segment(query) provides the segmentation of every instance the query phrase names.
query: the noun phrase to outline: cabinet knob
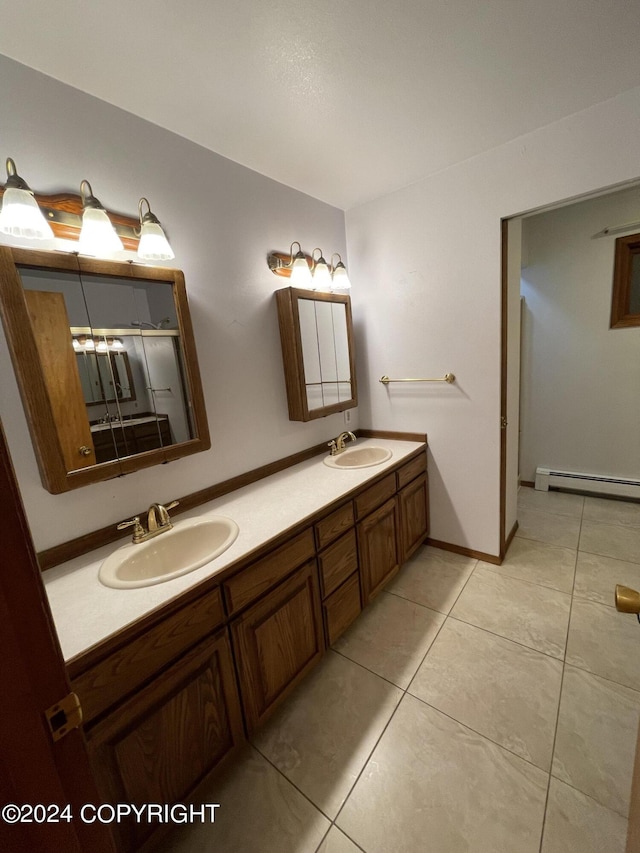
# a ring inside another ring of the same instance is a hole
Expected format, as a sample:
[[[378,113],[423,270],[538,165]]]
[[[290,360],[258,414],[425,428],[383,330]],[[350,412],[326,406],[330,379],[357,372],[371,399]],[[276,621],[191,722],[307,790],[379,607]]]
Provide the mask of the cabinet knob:
[[[79,453],[83,456],[88,456],[92,454],[92,452],[91,448],[85,445],[84,445],[79,448]]]
[[[628,587],[617,584],[615,590],[615,605],[617,610],[621,612],[640,614],[640,593]]]

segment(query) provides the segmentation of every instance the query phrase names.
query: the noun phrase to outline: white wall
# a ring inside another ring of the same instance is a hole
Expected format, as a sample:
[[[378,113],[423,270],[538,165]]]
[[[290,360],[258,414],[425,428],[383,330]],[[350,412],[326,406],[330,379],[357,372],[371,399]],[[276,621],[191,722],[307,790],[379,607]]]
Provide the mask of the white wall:
[[[320,245],[326,257],[336,250],[346,259],[343,212],[255,173],[160,128],[0,56],[1,157],[13,156],[19,172],[35,190],[45,193],[78,190],[81,179],[88,178],[97,196],[108,209],[135,215],[139,197],[145,195],[168,232],[176,257],[175,263],[185,274],[213,446],[209,452],[54,497],[43,489],[4,339],[0,333],[0,412],[37,549],[45,548],[127,517],[154,501],[165,502],[334,437],[345,427],[342,414],[305,424],[288,421],[274,290],[288,283],[270,273],[265,258],[270,250],[286,250],[297,239],[308,252]]]
[[[593,239],[603,228],[640,220],[640,186],[523,219],[523,231],[528,263],[522,270],[522,293],[526,301],[523,340],[521,467],[522,479],[534,480],[537,465],[596,474],[640,478],[640,328],[609,329],[615,235]]]
[[[473,158],[390,195],[347,212],[347,232],[354,305],[363,328],[359,340],[359,389],[367,405],[360,407],[361,426],[425,431],[429,434],[433,538],[496,555],[499,549],[500,339],[500,219],[640,176],[640,87],[619,96]],[[459,378],[455,385],[382,386],[377,380],[383,374],[402,377],[442,375],[449,370]]]

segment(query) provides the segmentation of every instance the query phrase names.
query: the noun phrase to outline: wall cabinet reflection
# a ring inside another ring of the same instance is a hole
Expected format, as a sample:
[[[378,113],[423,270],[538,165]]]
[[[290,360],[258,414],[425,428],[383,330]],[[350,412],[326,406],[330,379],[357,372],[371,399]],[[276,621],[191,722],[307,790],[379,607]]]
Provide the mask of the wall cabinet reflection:
[[[54,493],[180,457],[209,447],[207,424],[182,274],[174,270],[161,270],[126,264],[95,261],[72,256],[3,249],[3,319],[44,483]]]
[[[344,294],[326,293],[290,288],[285,288],[276,292],[290,420],[307,421],[357,406],[357,392],[350,297]]]

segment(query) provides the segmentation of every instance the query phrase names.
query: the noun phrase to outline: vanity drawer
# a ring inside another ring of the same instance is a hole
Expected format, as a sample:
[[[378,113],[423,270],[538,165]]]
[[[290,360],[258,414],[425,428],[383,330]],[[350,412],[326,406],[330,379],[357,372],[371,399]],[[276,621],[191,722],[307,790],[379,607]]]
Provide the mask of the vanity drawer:
[[[356,571],[352,576],[341,585],[323,604],[323,610],[327,642],[328,647],[333,645],[358,616],[361,611],[360,587],[358,575]]]
[[[226,605],[229,615],[235,614],[260,596],[304,563],[315,557],[313,529],[309,528],[260,560],[244,569],[223,584]]]
[[[427,462],[426,453],[424,452],[414,459],[402,466],[397,472],[397,485],[398,491],[427,469]]]
[[[361,519],[382,504],[388,499],[394,495],[396,491],[396,477],[393,472],[366,490],[355,499],[356,511],[356,515],[357,519]]]
[[[354,525],[353,503],[349,502],[332,513],[315,525],[315,532],[318,551],[332,542]]]
[[[199,640],[212,632],[225,621],[220,590],[216,588],[202,598],[157,624],[72,680],[73,691],[79,696],[82,706],[84,723],[89,722],[139,687],[151,676],[157,676],[158,672]]]
[[[320,570],[322,592],[323,598],[330,594],[351,574],[358,569],[358,560],[355,529],[352,528],[348,533],[343,536],[321,553],[318,558]]]

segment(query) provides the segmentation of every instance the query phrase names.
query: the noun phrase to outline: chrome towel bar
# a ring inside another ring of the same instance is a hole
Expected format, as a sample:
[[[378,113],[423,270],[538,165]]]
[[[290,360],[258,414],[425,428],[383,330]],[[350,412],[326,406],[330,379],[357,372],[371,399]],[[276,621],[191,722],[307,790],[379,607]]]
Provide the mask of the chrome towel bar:
[[[436,378],[432,379],[428,378],[419,378],[391,379],[385,375],[380,378],[379,381],[387,386],[390,382],[445,382],[452,384],[456,379],[455,375],[451,373],[447,373],[443,378]]]

